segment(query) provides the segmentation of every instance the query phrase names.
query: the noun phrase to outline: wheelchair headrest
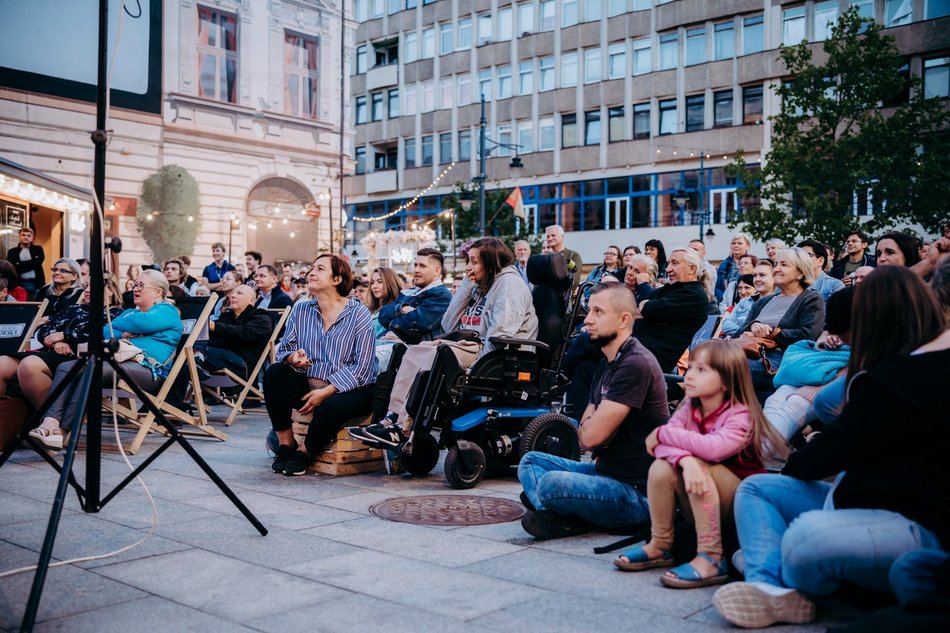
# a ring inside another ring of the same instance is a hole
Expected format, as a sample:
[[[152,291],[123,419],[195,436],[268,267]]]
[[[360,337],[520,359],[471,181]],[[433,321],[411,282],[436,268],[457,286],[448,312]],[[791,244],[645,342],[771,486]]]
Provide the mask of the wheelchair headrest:
[[[555,253],[550,253],[546,254],[530,255],[527,266],[527,273],[528,279],[532,284],[537,285],[557,283],[561,283],[569,279],[569,275],[567,267],[567,260],[563,255]]]

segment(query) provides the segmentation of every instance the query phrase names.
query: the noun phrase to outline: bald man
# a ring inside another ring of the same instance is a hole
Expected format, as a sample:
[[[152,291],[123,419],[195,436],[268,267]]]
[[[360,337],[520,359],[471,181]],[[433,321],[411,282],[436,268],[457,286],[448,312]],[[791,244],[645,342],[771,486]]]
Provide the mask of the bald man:
[[[200,362],[205,371],[212,372],[227,368],[245,378],[257,362],[266,346],[272,330],[272,322],[265,310],[254,306],[257,296],[256,290],[242,283],[234,289],[228,298],[228,305],[221,312],[217,320],[209,321],[209,345]]]
[[[522,498],[529,510],[522,520],[522,526],[539,541],[581,534],[589,531],[627,529],[649,524],[649,512],[646,497],[647,474],[652,461],[643,440],[669,418],[665,381],[657,359],[631,335],[638,312],[632,293],[622,284],[611,284],[593,291],[585,323],[592,343],[604,354],[594,377],[594,387],[589,403],[580,419],[578,435],[581,446],[593,453],[593,462],[583,463],[539,452],[528,452],[521,461],[517,472],[524,489]]]

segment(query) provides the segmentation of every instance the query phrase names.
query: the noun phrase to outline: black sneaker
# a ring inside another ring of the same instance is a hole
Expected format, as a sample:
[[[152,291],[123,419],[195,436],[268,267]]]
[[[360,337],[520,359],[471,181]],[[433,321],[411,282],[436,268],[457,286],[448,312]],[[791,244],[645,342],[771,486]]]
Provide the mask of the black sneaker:
[[[302,451],[296,450],[286,463],[283,473],[286,476],[298,476],[306,474],[307,471],[312,461],[310,456]]]
[[[592,531],[592,525],[586,521],[577,517],[556,514],[550,511],[542,510],[540,511],[530,511],[521,519],[522,527],[537,540],[548,540],[584,534]]]
[[[536,511],[536,509],[531,502],[523,490],[520,494],[520,500],[524,507],[531,511]]]
[[[406,442],[408,438],[404,435],[401,429],[396,425],[390,425],[380,422],[360,429],[360,436],[356,436],[355,431],[350,431],[351,436],[366,442],[377,444],[390,447],[397,447]]]
[[[272,470],[276,473],[282,473],[291,457],[292,457],[297,449],[296,445],[292,446],[286,445],[279,445],[276,452],[276,456],[272,464]]]

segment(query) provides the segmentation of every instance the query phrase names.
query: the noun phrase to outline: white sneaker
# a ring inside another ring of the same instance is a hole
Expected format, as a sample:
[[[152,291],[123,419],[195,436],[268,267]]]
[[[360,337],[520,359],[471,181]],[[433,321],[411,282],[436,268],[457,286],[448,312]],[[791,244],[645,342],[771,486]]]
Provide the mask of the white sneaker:
[[[732,624],[744,628],[763,628],[778,623],[804,624],[814,620],[816,613],[815,604],[796,590],[770,586],[762,583],[736,582],[722,587],[716,591],[713,597],[713,603],[718,612]]]

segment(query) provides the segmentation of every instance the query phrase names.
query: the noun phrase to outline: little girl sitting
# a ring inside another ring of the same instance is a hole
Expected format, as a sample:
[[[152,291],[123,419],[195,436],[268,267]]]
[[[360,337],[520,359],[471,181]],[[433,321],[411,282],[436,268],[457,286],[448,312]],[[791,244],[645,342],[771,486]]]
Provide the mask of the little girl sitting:
[[[660,579],[665,586],[676,588],[691,588],[723,583],[727,580],[727,567],[723,559],[722,524],[733,524],[732,501],[741,479],[764,470],[763,465],[770,456],[784,457],[787,447],[784,439],[774,431],[765,418],[756,397],[744,351],[730,341],[710,340],[692,351],[683,386],[687,396],[667,424],[657,428],[645,441],[647,451],[656,458],[649,471],[647,490],[651,520],[651,540],[624,553],[613,562],[626,572],[673,566],[674,519],[677,506],[694,525],[697,536],[697,555],[691,562],[666,572]]]

